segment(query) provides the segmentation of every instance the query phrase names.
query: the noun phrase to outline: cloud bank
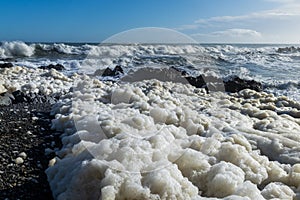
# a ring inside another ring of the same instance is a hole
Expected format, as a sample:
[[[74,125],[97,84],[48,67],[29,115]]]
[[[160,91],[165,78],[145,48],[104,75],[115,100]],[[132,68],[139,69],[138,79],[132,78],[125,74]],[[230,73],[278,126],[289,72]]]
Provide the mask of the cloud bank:
[[[190,35],[201,42],[242,43],[295,43],[300,43],[299,35],[300,29],[299,25],[300,17],[300,2],[293,0],[264,0],[273,4],[280,4],[276,8],[272,9],[248,13],[241,15],[232,15],[214,16],[207,18],[201,18],[196,20],[192,23],[178,27],[177,30],[185,32],[190,32]]]

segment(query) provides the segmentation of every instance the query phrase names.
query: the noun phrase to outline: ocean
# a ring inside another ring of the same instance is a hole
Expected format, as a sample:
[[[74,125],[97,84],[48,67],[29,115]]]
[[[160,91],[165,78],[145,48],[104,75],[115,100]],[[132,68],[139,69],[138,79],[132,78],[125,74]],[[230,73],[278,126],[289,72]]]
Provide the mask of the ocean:
[[[0,44],[0,64],[10,62],[14,67],[0,69],[0,90],[9,91],[20,90],[25,93],[40,93],[46,95],[56,94],[60,98],[52,107],[51,113],[54,117],[51,128],[60,136],[63,146],[59,149],[47,149],[47,152],[55,152],[55,157],[49,161],[49,167],[46,171],[53,197],[60,200],[71,199],[200,199],[300,199],[300,87],[299,83],[300,45],[268,44],[83,44],[61,43],[27,43],[15,41]],[[254,80],[262,85],[262,92],[246,89],[236,92],[226,92],[222,90],[210,92],[203,88],[197,88],[183,81],[174,82],[159,79],[126,81],[133,80],[132,76],[146,76],[152,70],[146,70],[136,74],[141,69],[159,69],[159,73],[173,75],[182,81],[182,72],[192,76],[206,75],[226,80],[236,76],[244,80]],[[112,70],[119,65],[123,72],[111,77],[103,76],[107,66]],[[61,64],[66,68],[62,71],[38,68],[51,64]],[[177,74],[171,73],[172,69],[176,69]]]
[[[34,68],[51,64],[62,64],[66,69],[65,73],[81,72],[82,73],[91,73],[99,69],[112,68],[117,65],[121,66],[127,71],[143,67],[155,67],[159,66],[168,67],[175,67],[187,70],[190,74],[197,75],[202,73],[211,71],[216,75],[224,78],[235,75],[239,76],[240,78],[253,79],[262,83],[265,91],[273,93],[277,95],[285,95],[296,100],[300,100],[299,83],[300,73],[297,72],[300,68],[300,49],[299,45],[275,44],[189,44],[172,45],[152,44],[142,45],[138,44],[132,45],[84,43],[35,43],[13,42],[2,42],[0,49],[0,56],[4,63],[5,59],[10,60],[16,65]]]

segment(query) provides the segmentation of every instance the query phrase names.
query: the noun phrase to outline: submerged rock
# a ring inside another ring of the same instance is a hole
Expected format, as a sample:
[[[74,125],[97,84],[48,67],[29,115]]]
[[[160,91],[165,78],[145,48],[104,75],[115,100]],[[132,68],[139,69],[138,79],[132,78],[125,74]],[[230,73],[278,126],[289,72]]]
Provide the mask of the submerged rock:
[[[52,69],[54,69],[58,71],[66,70],[65,69],[65,67],[64,66],[60,64],[56,64],[56,65],[51,64],[47,66],[41,66],[38,68],[43,69],[49,69],[47,70]]]
[[[13,64],[11,63],[2,63],[1,65],[0,63],[0,68],[9,68],[13,67]]]

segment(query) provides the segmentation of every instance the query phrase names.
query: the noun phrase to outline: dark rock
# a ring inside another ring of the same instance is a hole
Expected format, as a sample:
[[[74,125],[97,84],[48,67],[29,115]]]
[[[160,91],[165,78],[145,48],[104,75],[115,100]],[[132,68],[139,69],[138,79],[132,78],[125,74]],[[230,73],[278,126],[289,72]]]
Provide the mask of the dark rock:
[[[217,77],[200,75],[196,77],[188,76],[186,75],[187,73],[182,72],[183,75],[190,84],[198,88],[205,88],[207,92],[212,91],[223,91],[230,92],[235,93],[233,92],[238,92],[244,89],[251,89],[259,92],[262,91],[262,84],[254,80],[248,80],[242,79],[237,76],[234,76],[229,79],[225,81]]]
[[[65,69],[65,67],[64,66],[60,64],[56,64],[56,65],[51,64],[47,66],[41,66],[38,68],[42,69],[46,69],[51,70],[49,69],[54,69],[58,71],[66,70]]]
[[[206,86],[206,82],[205,82],[203,77],[202,76],[202,75],[195,77],[187,76],[185,77],[190,84],[198,88],[202,88]]]
[[[12,92],[13,98],[15,99],[12,99],[12,103],[15,104],[25,102],[27,102],[27,97],[24,93],[19,90]]]
[[[124,74],[124,72],[121,66],[118,65],[114,68],[113,73],[118,74],[119,73],[120,74]]]
[[[109,69],[111,68],[106,68],[101,75],[104,76],[113,76],[113,70]]]
[[[251,89],[259,92],[262,91],[262,84],[254,80],[245,80],[240,78],[236,76],[232,77],[228,80],[224,81],[225,91],[230,92],[238,92],[244,89]]]
[[[50,105],[54,104],[57,100],[58,98],[59,97],[55,95],[57,94],[49,95],[51,96],[46,96],[42,94],[38,93],[30,93],[26,94],[22,92],[19,90],[12,92],[13,99],[12,97],[11,101],[12,99],[12,104],[16,104],[26,102],[31,103],[40,103],[38,104],[45,102],[52,104]]]
[[[124,72],[121,66],[117,65],[112,71],[110,68],[106,68],[101,75],[104,76],[109,76],[114,77],[119,75],[124,74]]]
[[[0,63],[0,68],[9,68],[13,67],[13,64],[11,63],[2,63],[1,65]]]

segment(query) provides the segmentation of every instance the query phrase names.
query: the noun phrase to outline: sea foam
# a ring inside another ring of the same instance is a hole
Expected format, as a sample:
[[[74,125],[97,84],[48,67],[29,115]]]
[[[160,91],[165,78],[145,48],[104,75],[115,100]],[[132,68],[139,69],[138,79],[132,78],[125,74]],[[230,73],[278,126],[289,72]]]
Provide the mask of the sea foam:
[[[52,128],[64,132],[62,136],[63,148],[57,152],[56,162],[46,171],[53,194],[56,199],[129,199],[200,199],[213,198],[236,199],[257,199],[282,198],[292,199],[299,195],[299,165],[300,159],[299,142],[300,120],[292,116],[300,110],[299,104],[284,97],[275,97],[270,94],[246,90],[231,95],[220,92],[207,94],[205,90],[181,83],[162,82],[154,80],[140,81],[133,83],[120,83],[102,82],[85,76],[80,78],[72,95],[62,96],[60,103],[52,108],[56,116]],[[280,104],[283,100],[287,103]]]

